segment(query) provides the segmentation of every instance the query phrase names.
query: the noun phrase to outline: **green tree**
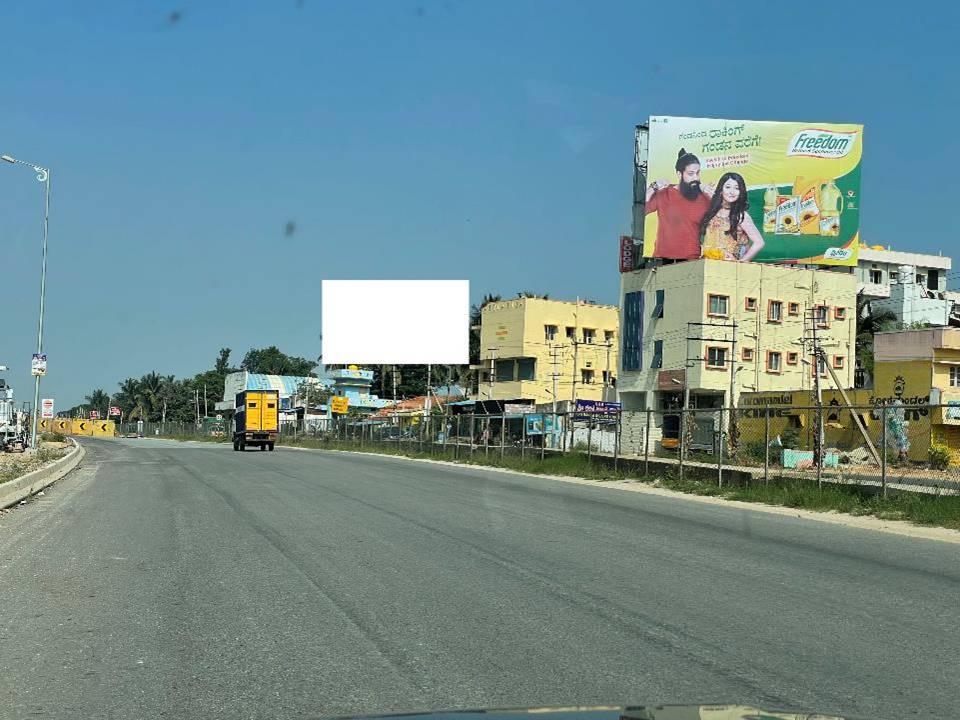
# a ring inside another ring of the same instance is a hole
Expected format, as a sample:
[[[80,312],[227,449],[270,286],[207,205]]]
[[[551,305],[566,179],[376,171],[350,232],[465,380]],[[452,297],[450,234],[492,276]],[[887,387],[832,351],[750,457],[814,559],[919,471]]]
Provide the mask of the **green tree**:
[[[241,369],[254,373],[272,374],[294,376],[311,376],[318,363],[301,357],[286,355],[275,346],[270,346],[262,349],[253,348],[248,351],[241,362]]]
[[[872,311],[869,298],[861,291],[857,294],[856,307],[856,333],[855,348],[856,364],[865,372],[867,385],[872,384],[872,379],[874,367],[874,334],[892,328],[896,321],[896,315],[889,310]]]

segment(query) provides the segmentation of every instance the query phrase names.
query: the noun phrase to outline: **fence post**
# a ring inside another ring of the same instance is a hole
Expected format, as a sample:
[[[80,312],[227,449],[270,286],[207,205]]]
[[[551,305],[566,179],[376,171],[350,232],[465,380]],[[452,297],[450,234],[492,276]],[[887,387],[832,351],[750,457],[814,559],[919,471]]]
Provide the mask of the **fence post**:
[[[506,419],[505,414],[502,414],[501,419],[500,446],[500,458],[501,464],[504,459],[505,439],[505,435]]]
[[[683,480],[685,453],[686,408],[681,406],[680,415],[678,439],[679,478]]]
[[[486,419],[484,434],[483,432],[484,442],[484,452],[485,460],[489,458],[490,441],[491,429],[491,416],[487,415]]]
[[[724,409],[722,406],[720,410],[718,439],[717,446],[717,467],[718,487],[722,488],[723,484],[723,459],[725,447],[724,418]]]
[[[445,406],[442,418],[442,432],[443,432],[441,444],[441,452],[443,457],[446,458],[446,448],[450,427],[446,412]]]
[[[618,472],[619,453],[620,439],[621,435],[622,411],[618,411],[616,421],[614,443],[614,473]]]
[[[645,437],[644,444],[644,473],[646,477],[649,477],[649,457],[650,443],[651,425],[653,412],[652,408],[647,408],[646,413]]]
[[[423,450],[423,442],[424,438],[425,422],[426,418],[421,415],[418,430],[418,452],[422,454]]]
[[[563,426],[561,429],[561,453],[566,455],[567,449],[567,425],[570,421],[569,413],[563,413]]]
[[[592,462],[592,432],[594,423],[596,419],[595,414],[591,412],[587,415],[588,423],[588,463]]]
[[[521,460],[525,459],[526,433],[526,422],[524,421],[521,427]]]
[[[461,414],[457,414],[455,423],[456,429],[455,442],[454,449],[455,461],[459,461],[461,438],[461,423],[463,415]]]
[[[887,414],[887,407],[884,403],[882,406],[882,438],[881,473],[881,484],[883,497],[887,497],[887,438],[888,432],[887,423],[888,419]]]
[[[541,414],[541,422],[540,445],[540,461],[543,462],[545,458],[545,444],[547,425],[545,420],[546,416],[546,411]],[[525,418],[524,423],[525,425]]]
[[[469,456],[471,460],[474,452],[475,422],[476,418],[475,413],[471,413],[470,417],[469,440]]]
[[[765,484],[769,484],[770,438],[770,409],[765,407],[764,412],[765,426],[764,430],[765,446],[764,473],[764,480]]]

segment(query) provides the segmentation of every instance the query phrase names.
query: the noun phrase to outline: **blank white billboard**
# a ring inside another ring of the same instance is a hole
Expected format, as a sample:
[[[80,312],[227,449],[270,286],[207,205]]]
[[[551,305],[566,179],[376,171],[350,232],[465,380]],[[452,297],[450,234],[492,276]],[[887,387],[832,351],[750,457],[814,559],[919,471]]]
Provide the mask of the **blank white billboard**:
[[[469,360],[469,282],[465,280],[322,280],[322,331],[323,359],[324,364],[467,364]]]

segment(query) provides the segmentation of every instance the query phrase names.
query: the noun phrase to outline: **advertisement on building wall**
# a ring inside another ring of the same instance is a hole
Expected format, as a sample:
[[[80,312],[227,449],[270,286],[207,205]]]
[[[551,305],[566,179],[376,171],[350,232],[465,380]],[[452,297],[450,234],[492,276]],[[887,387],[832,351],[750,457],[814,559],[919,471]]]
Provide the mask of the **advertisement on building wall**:
[[[781,122],[656,116],[650,118],[643,248],[644,257],[695,259],[702,257],[724,260],[835,265],[856,265],[859,240],[860,183],[863,125],[849,124]]]

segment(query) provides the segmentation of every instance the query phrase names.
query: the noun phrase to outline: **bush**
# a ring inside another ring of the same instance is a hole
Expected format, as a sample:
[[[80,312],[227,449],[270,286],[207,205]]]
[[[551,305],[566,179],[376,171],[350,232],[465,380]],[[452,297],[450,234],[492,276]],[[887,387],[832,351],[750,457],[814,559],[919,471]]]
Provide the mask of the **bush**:
[[[939,470],[944,470],[948,468],[951,462],[951,454],[949,449],[946,445],[938,443],[933,443],[930,448],[929,455],[929,461],[931,468]]]

